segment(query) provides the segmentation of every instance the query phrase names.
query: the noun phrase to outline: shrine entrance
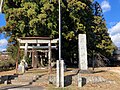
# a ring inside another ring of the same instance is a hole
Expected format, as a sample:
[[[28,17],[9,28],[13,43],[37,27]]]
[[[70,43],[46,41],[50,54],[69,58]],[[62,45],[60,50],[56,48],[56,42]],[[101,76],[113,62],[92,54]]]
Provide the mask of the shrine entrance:
[[[57,48],[56,44],[58,43],[58,39],[52,39],[48,37],[20,37],[22,38],[18,38],[18,40],[20,45],[19,49],[20,47],[20,50],[24,50],[24,55],[23,57],[26,63],[28,58],[29,58],[29,62],[31,59],[31,66],[34,68],[36,68],[40,66],[44,66],[51,65],[52,55],[52,51],[53,49],[57,49]]]
[[[47,66],[49,64],[48,60],[50,58],[48,57],[49,51],[47,50],[39,50],[33,49],[35,50],[28,51],[29,57],[30,60],[31,58],[31,64],[33,65],[30,65],[34,68]],[[32,53],[32,54],[31,55],[31,53]],[[51,56],[52,56],[52,55],[51,54]]]

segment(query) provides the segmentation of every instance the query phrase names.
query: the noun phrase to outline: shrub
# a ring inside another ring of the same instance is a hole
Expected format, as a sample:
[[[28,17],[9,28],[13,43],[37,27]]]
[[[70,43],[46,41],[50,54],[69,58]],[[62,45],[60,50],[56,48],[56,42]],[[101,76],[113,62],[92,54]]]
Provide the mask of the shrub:
[[[14,69],[15,67],[15,60],[10,59],[8,60],[1,60],[0,63],[0,71],[4,71]]]

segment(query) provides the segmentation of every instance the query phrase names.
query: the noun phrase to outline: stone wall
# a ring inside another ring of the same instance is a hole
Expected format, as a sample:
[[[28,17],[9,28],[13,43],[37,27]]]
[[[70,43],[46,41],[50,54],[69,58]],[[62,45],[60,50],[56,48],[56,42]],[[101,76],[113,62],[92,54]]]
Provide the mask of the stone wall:
[[[109,80],[104,78],[100,76],[81,76],[83,77],[79,77],[80,78],[82,78],[82,85],[89,84],[89,83],[92,84],[105,82],[106,83],[111,83],[109,84],[114,83],[115,83],[115,81]],[[69,75],[64,77],[65,86],[68,86],[72,84],[73,85],[78,86],[78,82],[78,75],[73,75],[75,76]],[[49,79],[49,83],[55,85],[56,85],[56,76],[50,76]]]

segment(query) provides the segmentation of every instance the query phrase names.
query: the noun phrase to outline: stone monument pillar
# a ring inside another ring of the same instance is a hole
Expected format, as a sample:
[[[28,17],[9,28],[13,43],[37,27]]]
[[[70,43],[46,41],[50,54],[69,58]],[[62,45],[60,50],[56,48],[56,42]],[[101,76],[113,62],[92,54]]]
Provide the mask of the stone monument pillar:
[[[78,38],[78,42],[79,54],[79,68],[82,72],[83,69],[83,71],[88,70],[88,66],[87,55],[87,51],[86,38],[86,34],[79,34]]]

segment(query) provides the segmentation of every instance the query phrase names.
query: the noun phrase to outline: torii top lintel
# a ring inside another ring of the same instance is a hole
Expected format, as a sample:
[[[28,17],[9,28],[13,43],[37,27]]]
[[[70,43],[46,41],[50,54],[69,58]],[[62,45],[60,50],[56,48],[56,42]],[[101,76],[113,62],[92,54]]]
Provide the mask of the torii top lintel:
[[[49,37],[21,37],[17,39],[19,42],[20,43],[37,43],[35,44],[40,43],[49,43],[51,40],[51,43],[58,43],[58,40],[60,39],[53,39]]]

